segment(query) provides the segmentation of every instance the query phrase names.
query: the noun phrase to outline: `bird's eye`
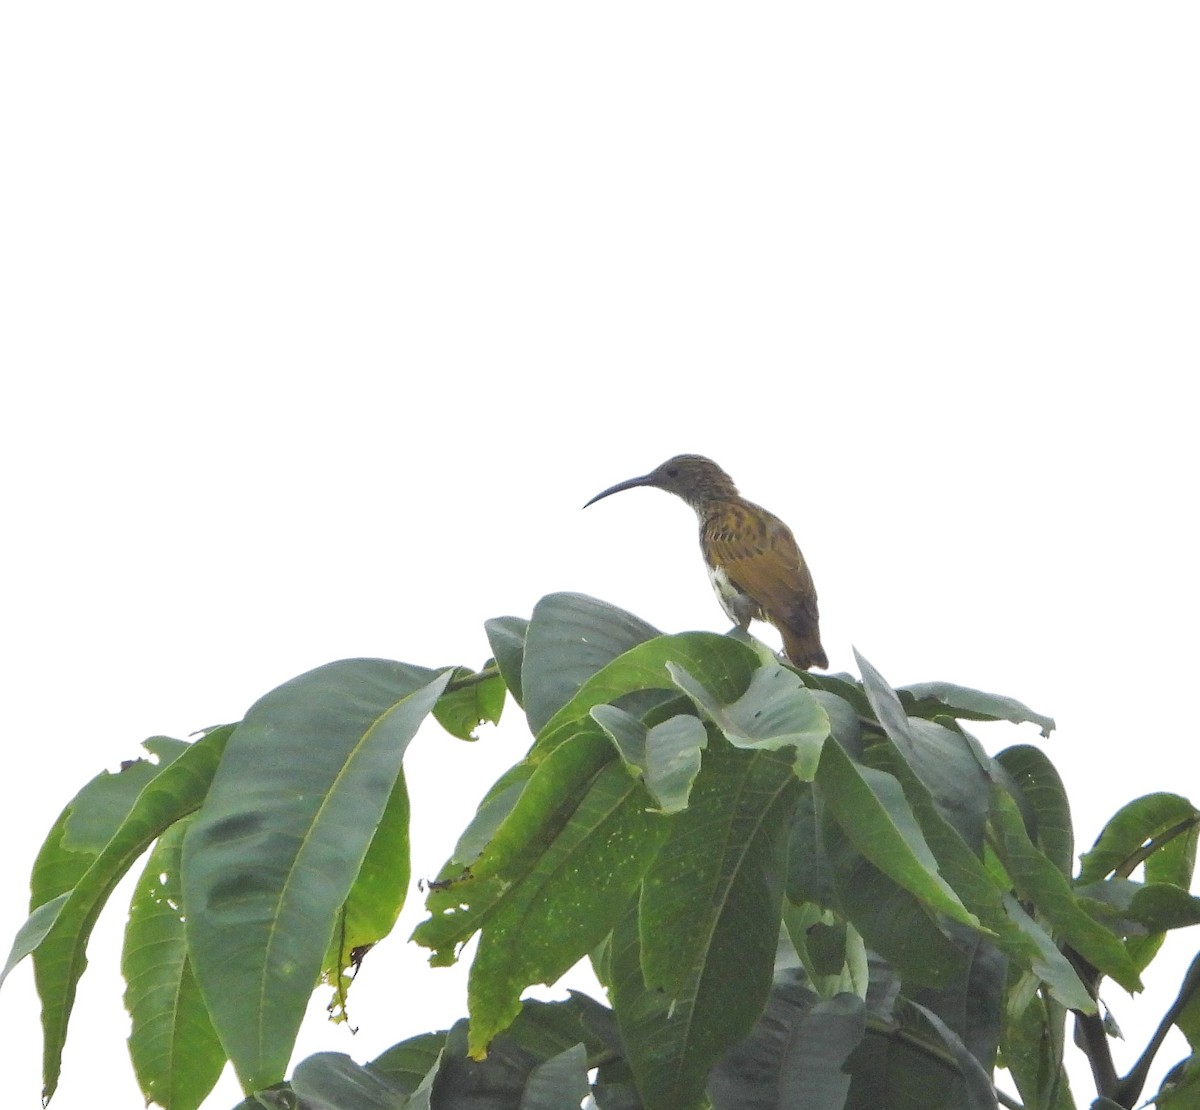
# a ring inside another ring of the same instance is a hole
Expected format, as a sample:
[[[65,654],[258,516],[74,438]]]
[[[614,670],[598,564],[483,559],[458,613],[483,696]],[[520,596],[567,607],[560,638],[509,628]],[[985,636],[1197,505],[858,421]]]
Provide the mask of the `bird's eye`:
[[[678,467],[669,467],[666,472],[669,477],[676,477],[678,474]]]

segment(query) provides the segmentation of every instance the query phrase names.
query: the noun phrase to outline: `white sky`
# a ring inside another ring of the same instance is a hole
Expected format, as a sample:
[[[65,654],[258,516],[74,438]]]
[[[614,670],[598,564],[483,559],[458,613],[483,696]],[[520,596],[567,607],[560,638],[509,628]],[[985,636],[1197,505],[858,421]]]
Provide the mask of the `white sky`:
[[[481,623],[561,588],[585,591],[629,608],[667,631],[728,626],[707,586],[688,509],[656,491],[635,491],[580,513],[587,497],[682,450],[713,455],[751,496],[791,522],[816,576],[832,667],[849,668],[852,642],[894,683],[942,678],[1014,695],[1059,721],[1048,747],[1074,799],[1081,848],[1121,802],[1160,788],[1200,797],[1192,703],[1200,616],[1194,540],[1200,231],[1198,12],[1193,4],[911,4],[7,5],[0,14],[0,426],[5,565],[1,587],[7,786],[0,812],[0,944],[24,921],[27,871],[53,816],[89,776],[136,754],[142,738],[236,719],[266,689],[319,663],[357,654],[476,666],[489,654]],[[421,915],[416,894],[394,941],[373,953],[350,1000],[359,1036],[312,1021],[299,1054],[334,1048],[362,1058],[463,1013],[462,976],[430,969],[403,940]],[[141,1105],[124,1050],[118,897],[93,936],[54,1110]],[[516,717],[472,748],[426,730],[411,750],[416,875],[434,872],[486,786],[528,743]],[[0,994],[3,1105],[36,1107],[41,1075],[31,974],[24,965]],[[1111,985],[1105,994],[1136,1050],[1170,998],[1193,934],[1139,1006]],[[980,730],[990,749],[1037,738],[1033,729]],[[227,1109],[239,1096],[228,1075],[207,1106]]]

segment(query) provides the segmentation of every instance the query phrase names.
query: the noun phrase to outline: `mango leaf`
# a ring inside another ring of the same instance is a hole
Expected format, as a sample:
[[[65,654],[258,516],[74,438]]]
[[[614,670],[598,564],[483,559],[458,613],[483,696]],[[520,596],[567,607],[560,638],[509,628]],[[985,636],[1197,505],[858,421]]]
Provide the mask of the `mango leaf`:
[[[430,961],[436,967],[454,963],[462,946],[482,927],[503,901],[536,866],[540,858],[569,825],[587,787],[608,765],[618,763],[611,743],[596,723],[589,720],[536,766],[525,763],[529,775],[512,783],[522,788],[516,802],[505,812],[482,851],[465,869],[456,858],[448,862],[430,888],[426,903],[431,916],[417,926],[411,939],[432,950]]]
[[[473,1058],[482,1058],[494,1036],[509,1026],[520,1010],[520,992],[533,983],[552,984],[610,932],[629,902],[668,831],[666,819],[650,810],[645,789],[628,775],[620,761],[612,761],[596,775],[569,819],[520,882],[503,898],[485,924],[468,979],[468,1000],[471,1019],[468,1049]]]
[[[1033,904],[1053,928],[1058,939],[1067,943],[1103,973],[1109,975],[1129,991],[1142,990],[1136,969],[1124,947],[1113,933],[1093,919],[1076,900],[1068,879],[1030,840],[1013,799],[1006,792],[996,789],[992,821],[996,834],[996,848],[1022,899]]]
[[[164,736],[156,736],[143,741],[143,748],[151,754],[153,761],[141,758],[125,762],[118,773],[102,772],[86,785],[67,808],[66,823],[61,843],[63,848],[73,853],[99,854],[109,842],[129,813],[142,789],[190,746],[187,742]]]
[[[474,862],[483,852],[494,836],[498,828],[515,806],[535,769],[535,765],[526,760],[515,765],[505,772],[489,790],[481,802],[474,817],[461,835],[453,852],[450,863],[465,866]]]
[[[1000,1063],[1009,1070],[1026,1110],[1076,1110],[1063,1062],[1067,1007],[1040,991],[1036,991],[1026,1005],[1015,1008],[1010,1004],[1002,1033]]]
[[[214,1087],[227,1060],[188,963],[180,890],[180,850],[190,816],[175,823],[162,834],[148,858],[132,898],[122,957],[122,972],[126,981],[125,1004],[131,1018],[130,1055],[145,1101],[176,1110],[196,1110]]]
[[[399,1110],[406,1105],[411,1091],[398,1081],[368,1065],[359,1065],[344,1053],[324,1052],[310,1056],[297,1065],[291,1083],[292,1090],[301,1099],[306,1110]]]
[[[824,745],[815,779],[827,813],[837,822],[856,849],[882,872],[933,908],[966,925],[980,927],[978,919],[964,907],[958,896],[940,874],[937,862],[906,799],[901,785],[892,775],[853,763],[837,742]]]
[[[1070,875],[1074,865],[1074,843],[1069,802],[1061,779],[1053,765],[1040,749],[1027,745],[1017,745],[1002,751],[995,759],[1009,774],[1033,818],[1035,826],[1031,831],[1031,839],[1064,875]]]
[[[70,895],[69,890],[35,908],[16,934],[8,959],[0,975],[0,985],[2,985],[8,974],[27,956],[37,948],[53,926],[60,911]]]
[[[991,762],[976,741],[966,734],[937,723],[909,717],[899,696],[868,661],[856,652],[856,658],[862,671],[864,688],[874,713],[882,725],[895,753],[925,787],[922,794],[930,797],[944,818],[953,825],[972,852],[977,853],[982,849],[984,828],[990,804]],[[869,755],[864,753],[863,762],[870,762]]]
[[[820,835],[834,884],[835,900],[839,912],[861,935],[867,947],[887,959],[911,988],[919,985],[944,986],[962,977],[966,971],[962,954],[939,926],[930,907],[894,881],[865,858],[849,840],[841,826],[822,810]]]
[[[519,1110],[556,1110],[580,1105],[588,1090],[586,1050],[580,1042],[561,1047],[560,1034],[569,1022],[569,1015],[553,1015],[553,1008],[573,1005],[569,1003],[533,1004],[532,1023],[524,1012],[509,1031],[495,1038],[485,1060],[468,1059],[466,1052],[468,1038],[464,1021],[457,1024],[447,1036],[446,1047],[434,1085],[434,1105],[441,1107],[492,1107]],[[553,1027],[536,1028],[548,1016]],[[559,1016],[568,1018],[568,1022],[557,1021]]]
[[[1092,848],[1081,857],[1078,881],[1085,885],[1113,874],[1126,878],[1137,862],[1145,861],[1150,868],[1149,860],[1166,851],[1170,852],[1163,862],[1169,862],[1169,867],[1153,876],[1156,880],[1173,882],[1186,888],[1190,886],[1195,858],[1197,829],[1200,824],[1200,812],[1187,799],[1173,793],[1154,793],[1138,798],[1122,807],[1107,823]],[[1144,849],[1161,838],[1162,842],[1157,851],[1149,852]]]
[[[926,682],[902,687],[897,691],[910,714],[914,716],[928,717],[947,715],[962,719],[993,721],[1003,720],[1018,724],[1027,722],[1036,724],[1045,738],[1056,728],[1053,718],[1036,713],[1015,699],[1007,696],[991,694],[946,682]]]
[[[488,673],[488,664],[482,672],[475,673],[464,667],[456,669],[447,689],[433,709],[434,718],[453,736],[464,741],[474,741],[479,727],[484,723],[499,724],[506,694],[505,681],[493,662],[494,673]]]
[[[370,1068],[398,1082],[408,1092],[414,1092],[437,1065],[445,1047],[448,1029],[436,1032],[420,1034],[390,1047],[370,1062]]]
[[[588,678],[540,731],[531,755],[536,760],[552,749],[562,735],[571,735],[581,717],[586,719],[593,707],[602,704],[615,704],[639,717],[662,709],[664,696],[687,706],[668,668],[668,663],[686,669],[721,700],[733,701],[745,691],[758,664],[757,656],[751,648],[729,637],[705,632],[660,636],[629,649]]]
[[[592,708],[591,715],[615,743],[624,762],[640,776],[660,813],[673,813],[686,808],[692,784],[701,767],[701,752],[707,745],[707,732],[698,718],[688,714],[678,715],[649,728],[634,716],[613,705],[599,705]]]
[[[862,938],[854,926],[830,911],[809,903],[798,906],[785,902],[783,917],[784,928],[805,972],[809,986],[823,999],[830,999],[840,994],[850,993],[865,998],[868,985],[867,954]],[[777,982],[782,963],[777,955],[776,966]]]
[[[656,629],[632,614],[594,598],[574,593],[555,593],[542,598],[535,607],[526,633],[520,685],[525,695],[524,707],[531,729],[536,735],[563,705],[572,699],[585,681],[614,659],[636,645],[659,635]]]
[[[529,621],[515,616],[505,616],[485,621],[485,630],[491,650],[505,684],[518,706],[524,708],[524,702],[521,676]]]
[[[220,1037],[245,1089],[255,1091],[282,1080],[305,1007],[319,976],[338,913],[349,894],[394,787],[408,743],[441,694],[450,676],[394,662],[364,659],[336,662],[299,676],[259,699],[233,734],[203,809],[186,835],[183,848],[183,890],[189,948],[193,969]]]
[[[828,716],[793,670],[776,664],[758,667],[751,673],[749,687],[736,700],[727,701],[717,696],[678,663],[668,662],[666,666],[671,678],[721,730],[730,743],[742,748],[764,750],[793,749],[796,775],[805,781],[811,781],[815,774],[822,746],[831,732]]]
[[[725,1050],[747,1035],[760,1015],[769,993],[779,932],[788,826],[800,788],[786,755],[768,752],[742,752],[725,745],[708,750],[687,809],[670,819],[670,835],[645,875],[637,920],[622,923],[612,941],[612,996],[628,1058],[646,1109],[690,1107],[702,1097],[708,1073]]]
[[[535,982],[552,982],[604,938],[629,901],[668,828],[663,817],[650,811],[648,793],[626,771],[605,734],[591,718],[582,719],[574,733],[540,762],[482,854],[466,870],[449,865],[426,899],[432,916],[418,926],[412,938],[433,951],[432,964],[452,963],[461,947],[477,930],[484,930],[468,980],[472,1055],[481,1054],[491,1039],[509,1025],[519,1010],[519,991]]]
[[[323,962],[322,981],[334,988],[334,997],[328,1009],[334,1022],[347,1018],[347,996],[353,979],[346,969],[356,971],[368,949],[390,933],[404,905],[411,874],[409,842],[409,799],[404,773],[401,769],[349,894],[338,915],[338,921]]]
[[[49,1100],[57,1086],[68,1023],[79,978],[86,965],[85,953],[89,936],[102,907],[125,872],[162,832],[201,805],[232,730],[232,725],[214,730],[194,743],[146,781],[100,853],[72,852],[63,847],[64,832],[72,811],[68,805],[38,854],[31,880],[34,902],[42,905],[69,889],[69,895],[33,955],[35,980],[42,1003],[44,1100]],[[86,786],[76,800],[85,798]]]
[[[782,1110],[786,1106],[836,1110],[844,1104],[852,1081],[846,1063],[865,1034],[866,1016],[863,1000],[854,994],[840,994],[824,1000],[812,991],[797,972],[789,971],[777,976],[765,1010],[749,1037],[726,1053],[709,1078],[708,1093],[715,1110]]]
[[[991,1080],[990,1067],[986,1069],[967,1048],[957,1033],[948,1026],[936,1012],[911,1000],[900,1011],[904,1018],[919,1026],[923,1025],[946,1046],[954,1060],[961,1078],[960,1097],[952,1104],[964,1110],[997,1110],[998,1104]]]
[[[973,828],[976,778],[962,784],[963,804],[958,808],[959,826],[954,826],[945,814],[953,813],[954,787],[939,776],[932,776],[942,792],[940,802],[922,778],[918,778],[900,745],[877,745],[870,750],[875,760],[897,776],[942,873],[968,908],[994,936],[997,944],[1024,967],[1030,967],[1067,1004],[1088,1007],[1092,1001],[1074,968],[1039,925],[1027,917],[1015,922],[1009,911],[1006,896],[1008,885],[1000,886],[960,834],[959,827]],[[910,722],[911,753],[921,753],[933,730],[951,739],[958,735],[931,722]],[[947,758],[947,766],[954,767],[953,758]]]
[[[871,982],[867,999],[867,1035],[847,1065],[853,1079],[845,1105],[848,1110],[877,1110],[881,1107],[909,1110],[928,1107],[980,1108],[996,1106],[989,1079],[985,1090],[981,1080],[988,1074],[954,1031],[934,1014],[899,993],[900,985],[893,969],[875,956],[870,960]]]

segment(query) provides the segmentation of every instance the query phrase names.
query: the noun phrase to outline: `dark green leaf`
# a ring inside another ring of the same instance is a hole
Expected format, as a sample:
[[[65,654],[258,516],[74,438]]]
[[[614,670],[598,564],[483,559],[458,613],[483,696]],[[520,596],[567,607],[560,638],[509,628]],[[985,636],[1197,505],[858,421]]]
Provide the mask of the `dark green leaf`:
[[[670,838],[659,852],[644,880],[636,933],[630,920],[620,926],[612,942],[612,995],[628,1058],[647,1110],[690,1107],[701,1099],[708,1073],[724,1051],[748,1033],[760,1015],[769,991],[779,930],[788,823],[800,789],[787,756],[769,752],[745,752],[723,745],[708,749],[687,810],[670,819]]]
[[[442,1031],[417,1035],[391,1047],[371,1061],[369,1066],[374,1071],[387,1076],[409,1092],[414,1091],[437,1064],[446,1042],[448,1031]]]
[[[929,907],[891,879],[862,856],[850,842],[841,826],[823,813],[821,838],[834,880],[836,902],[841,913],[859,932],[869,948],[881,954],[897,968],[909,985],[942,985],[953,981],[965,973],[962,955],[936,923]]]
[[[1069,802],[1061,779],[1053,765],[1040,749],[1027,745],[1018,745],[1005,750],[996,757],[997,762],[1008,772],[1034,822],[1034,827],[1029,830],[1030,838],[1064,875],[1070,875],[1074,865],[1074,843]]]
[[[950,1052],[961,1077],[961,1101],[955,1104],[965,1110],[995,1110],[998,1106],[989,1070],[985,1070],[963,1043],[956,1033],[932,1010],[911,1001],[906,1004],[904,1012],[906,1018],[911,1014],[916,1020],[925,1022],[932,1033],[940,1039]]]
[[[865,1010],[862,998],[846,993],[823,1001],[793,972],[777,978],[764,1013],[748,1038],[726,1054],[710,1075],[708,1091],[715,1110],[841,1110],[852,1080],[843,1066],[862,1039],[865,1029]]]
[[[304,1110],[404,1110],[409,1092],[401,1083],[367,1065],[359,1065],[343,1053],[323,1052],[306,1058],[296,1068],[291,1082],[292,1090],[303,1100]]]
[[[529,622],[523,618],[512,616],[505,616],[485,621],[485,630],[492,653],[509,692],[519,706],[524,707],[524,701],[521,678],[526,638]]]
[[[524,706],[532,730],[536,735],[554,715],[576,695],[583,683],[607,664],[634,646],[659,635],[656,629],[632,614],[586,595],[558,592],[542,598],[535,607],[526,634],[520,685],[525,697]]]
[[[467,1056],[468,1033],[465,1022],[459,1022],[448,1034],[440,1068],[433,1085],[433,1107],[466,1110],[539,1110],[579,1105],[587,1091],[585,1055],[574,1046],[553,1048],[554,1038],[548,1038],[544,1029],[531,1033],[525,1022],[519,1018],[509,1031],[496,1037],[489,1048],[486,1059],[472,1059]],[[556,1083],[562,1084],[558,1105],[547,1102],[547,1089]],[[536,1093],[536,1101],[525,1102],[532,1088]]]
[[[382,660],[345,660],[301,675],[259,699],[233,735],[204,806],[184,841],[183,890],[192,967],[221,1038],[245,1088],[255,1090],[282,1079],[304,1010],[317,980],[337,920],[392,793],[408,743],[441,694],[450,675]]]

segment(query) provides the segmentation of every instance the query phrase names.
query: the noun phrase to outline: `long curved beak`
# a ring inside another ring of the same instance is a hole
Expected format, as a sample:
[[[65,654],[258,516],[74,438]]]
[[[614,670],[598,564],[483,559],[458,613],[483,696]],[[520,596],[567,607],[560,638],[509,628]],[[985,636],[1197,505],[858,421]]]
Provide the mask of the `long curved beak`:
[[[644,475],[620,482],[606,489],[589,500],[583,507],[585,508],[609,495],[635,487],[653,485],[652,475]]]

